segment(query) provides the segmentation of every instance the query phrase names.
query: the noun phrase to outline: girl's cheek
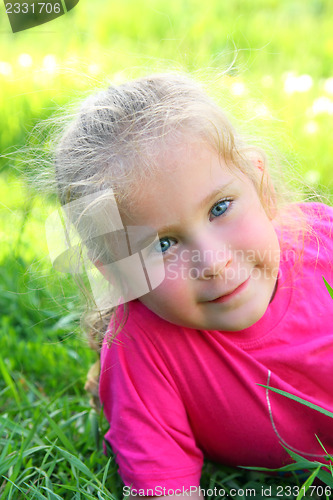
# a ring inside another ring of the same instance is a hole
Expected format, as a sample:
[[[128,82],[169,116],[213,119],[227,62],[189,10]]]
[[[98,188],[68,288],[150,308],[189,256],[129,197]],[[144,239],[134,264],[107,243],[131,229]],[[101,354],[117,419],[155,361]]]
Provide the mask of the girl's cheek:
[[[181,308],[186,302],[187,295],[182,284],[179,280],[170,280],[166,278],[159,286],[147,295],[147,303],[148,307],[155,308],[159,309],[160,307],[165,308],[170,308],[170,306],[172,311],[175,307]]]
[[[161,284],[156,288],[156,295],[164,296],[167,298],[171,296],[181,298],[184,294],[185,289],[187,286],[188,267],[185,263],[165,262],[165,277]]]
[[[175,290],[182,287],[184,284],[184,267],[179,262],[175,263],[176,262],[169,262],[171,263],[165,262],[165,275],[164,286],[167,288],[172,288]]]
[[[241,248],[246,246],[250,248],[255,248],[262,243],[266,243],[271,237],[274,231],[274,228],[272,224],[267,218],[266,213],[253,210],[251,210],[241,217],[239,217],[236,223],[229,233],[230,239]]]

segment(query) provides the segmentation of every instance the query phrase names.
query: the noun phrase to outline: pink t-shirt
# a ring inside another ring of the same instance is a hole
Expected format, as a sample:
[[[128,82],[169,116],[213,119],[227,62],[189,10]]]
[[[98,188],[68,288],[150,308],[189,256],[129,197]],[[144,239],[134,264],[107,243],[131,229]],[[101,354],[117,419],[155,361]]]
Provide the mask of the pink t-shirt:
[[[273,468],[282,466],[291,461],[282,444],[311,460],[325,455],[316,438],[316,434],[329,452],[333,452],[333,419],[259,385],[269,385],[300,397],[333,412],[333,304],[322,278],[323,274],[332,285],[333,279],[333,209],[321,204],[310,203],[302,205],[317,233],[306,237],[301,267],[294,262],[295,253],[290,250],[282,254],[277,291],[264,316],[253,326],[238,332],[207,331],[176,326],[160,318],[136,300],[129,304],[129,316],[124,328],[110,347],[104,344],[101,357],[100,397],[110,429],[105,436],[114,451],[121,476],[125,484],[144,490],[164,487],[168,489],[185,488],[199,485],[201,470],[204,457],[232,466],[261,466]]]

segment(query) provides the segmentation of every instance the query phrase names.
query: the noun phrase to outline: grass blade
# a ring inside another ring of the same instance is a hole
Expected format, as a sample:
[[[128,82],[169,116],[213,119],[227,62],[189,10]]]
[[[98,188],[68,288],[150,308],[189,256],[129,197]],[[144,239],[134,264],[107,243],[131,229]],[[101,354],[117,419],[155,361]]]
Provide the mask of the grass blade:
[[[275,393],[279,394],[306,406],[332,418],[333,418],[333,413],[319,406],[309,402],[299,397],[285,391],[280,390],[266,385],[261,384],[257,384],[257,385],[270,390]]]
[[[17,404],[20,409],[20,407],[21,403],[19,395],[12,378],[9,373],[3,361],[2,357],[0,357],[0,370],[6,384],[10,389]]]
[[[333,290],[329,283],[328,283],[324,277],[323,275],[323,279],[327,289],[332,299],[333,299]]]
[[[321,465],[318,465],[318,466],[311,474],[303,484],[300,489],[300,492],[297,497],[296,500],[300,500],[304,497],[305,497],[306,492],[312,484],[314,480],[317,476],[321,468]]]
[[[63,431],[59,426],[49,415],[44,409],[43,411],[43,415],[45,416],[53,430],[54,430],[56,434],[64,446],[68,449],[73,453],[76,454],[77,452],[71,441],[69,440]]]
[[[99,484],[99,482],[96,477],[81,460],[67,451],[62,449],[57,446],[53,447],[58,450],[58,451],[69,463],[80,471],[91,479],[96,480]]]

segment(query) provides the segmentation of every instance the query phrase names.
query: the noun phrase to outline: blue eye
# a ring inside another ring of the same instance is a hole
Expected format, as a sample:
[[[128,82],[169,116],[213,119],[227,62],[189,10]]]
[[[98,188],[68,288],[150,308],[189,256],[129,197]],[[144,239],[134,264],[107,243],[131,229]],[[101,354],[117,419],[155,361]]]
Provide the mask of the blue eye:
[[[173,242],[174,241],[169,238],[165,237],[160,239],[159,242],[154,248],[155,251],[160,253],[164,253],[171,248]]]
[[[211,214],[215,217],[218,217],[224,214],[227,210],[231,202],[231,200],[220,200],[213,206],[211,210]]]

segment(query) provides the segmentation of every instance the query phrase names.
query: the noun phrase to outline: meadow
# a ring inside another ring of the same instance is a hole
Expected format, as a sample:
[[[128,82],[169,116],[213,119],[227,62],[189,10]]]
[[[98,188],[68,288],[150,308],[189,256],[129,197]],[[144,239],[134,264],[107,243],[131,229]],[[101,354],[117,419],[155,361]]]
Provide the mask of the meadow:
[[[122,486],[113,457],[103,455],[102,442],[107,425],[102,415],[91,408],[84,387],[87,370],[98,357],[90,348],[80,328],[83,304],[71,277],[52,270],[45,239],[44,221],[54,206],[54,198],[40,190],[34,180],[46,157],[49,143],[47,135],[39,134],[38,157],[27,161],[25,146],[31,143],[30,133],[37,124],[78,101],[97,87],[152,71],[185,70],[204,82],[244,129],[258,136],[258,143],[278,149],[287,182],[307,199],[319,199],[332,203],[333,179],[331,172],[333,145],[331,138],[333,114],[333,3],[329,0],[246,0],[201,2],[197,0],[128,0],[118,3],[96,0],[92,2],[81,2],[68,14],[42,26],[12,34],[2,3],[0,7],[0,238],[0,497],[6,499],[122,499]],[[307,462],[294,455],[294,463],[281,475],[267,475],[263,471],[226,468],[207,461],[202,478],[202,487],[212,491],[216,487],[237,500],[248,498],[247,490],[255,491],[255,498],[332,498],[333,476],[322,464]],[[212,493],[206,498],[220,498]],[[301,469],[307,469],[306,473],[295,473]]]

